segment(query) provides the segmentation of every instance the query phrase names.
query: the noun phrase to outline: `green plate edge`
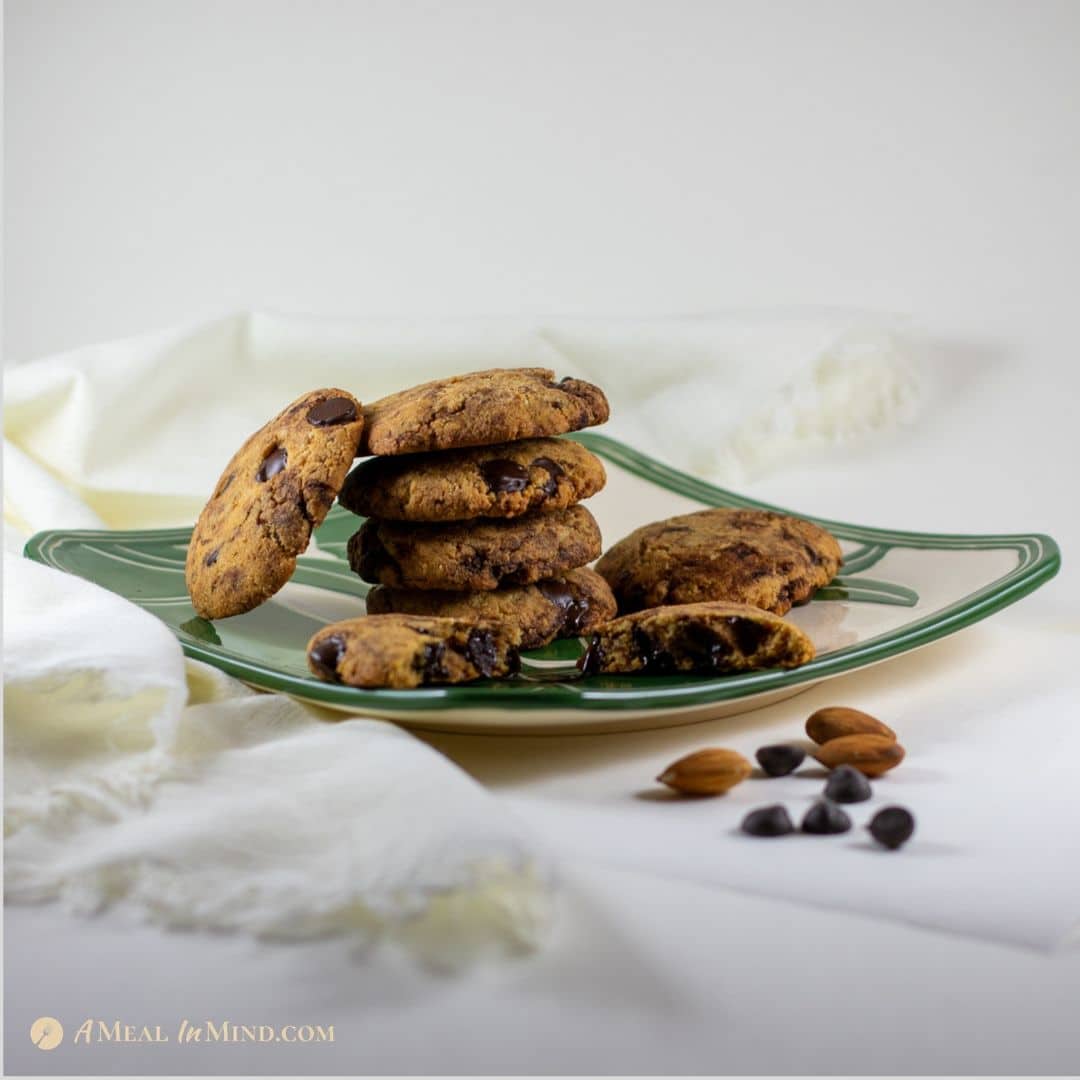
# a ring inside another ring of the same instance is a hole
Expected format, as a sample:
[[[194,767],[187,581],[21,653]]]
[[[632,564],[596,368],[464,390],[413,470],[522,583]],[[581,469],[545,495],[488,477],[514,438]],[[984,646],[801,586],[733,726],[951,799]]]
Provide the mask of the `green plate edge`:
[[[604,675],[566,682],[505,680],[448,687],[428,687],[409,690],[362,690],[284,674],[224,649],[178,638],[185,654],[259,687],[342,708],[372,708],[422,712],[459,707],[496,709],[667,710],[729,700],[807,683],[872,664],[941,639],[979,621],[1024,597],[1052,578],[1060,569],[1060,551],[1054,539],[1044,534],[967,535],[923,533],[867,527],[820,518],[735,494],[656,461],[610,437],[593,433],[579,433],[569,436],[619,467],[672,491],[710,506],[750,507],[797,514],[824,526],[837,537],[879,549],[871,562],[893,546],[936,549],[1013,549],[1021,561],[1013,571],[951,605],[904,627],[829,653],[795,670],[771,670],[718,678],[665,679],[662,686],[642,675],[633,687],[606,688]],[[182,542],[189,537],[191,529],[100,531],[51,530],[36,534],[25,544],[26,557],[53,566],[44,553],[49,544],[60,538],[136,540],[152,537],[163,541]]]

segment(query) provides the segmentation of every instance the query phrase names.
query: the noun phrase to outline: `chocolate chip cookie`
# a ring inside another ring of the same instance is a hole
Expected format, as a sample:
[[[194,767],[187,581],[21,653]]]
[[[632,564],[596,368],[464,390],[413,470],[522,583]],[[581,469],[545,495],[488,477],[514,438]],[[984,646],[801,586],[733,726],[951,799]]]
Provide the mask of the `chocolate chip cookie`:
[[[394,612],[486,620],[514,628],[520,633],[520,646],[524,649],[538,648],[558,638],[583,635],[616,615],[616,604],[607,583],[592,570],[582,567],[553,578],[522,586],[512,586],[484,592],[426,591],[377,586],[367,594],[368,613]]]
[[[307,646],[308,667],[321,679],[357,687],[407,689],[423,685],[467,682],[483,677],[503,677],[517,672],[519,665],[516,635],[511,628],[481,621],[450,618],[419,617],[399,614],[383,614],[359,617],[327,625],[313,636]]]
[[[363,424],[360,402],[343,390],[331,388],[306,393],[248,439],[229,462],[195,526],[188,548],[185,575],[188,590],[197,614],[210,620],[244,613],[264,602],[286,583],[295,569],[297,556],[307,548],[313,528],[323,521],[354,459]]]
[[[799,628],[777,616],[750,605],[713,602],[658,607],[617,618],[597,628],[578,665],[585,674],[614,673],[671,674],[680,673],[734,673],[772,667],[796,668],[814,657],[813,643]]]
[[[357,466],[349,475],[338,497],[342,506],[365,517],[424,522],[461,521],[480,517],[511,518],[533,511],[561,510],[595,494],[606,483],[605,471],[600,459],[575,441],[547,437],[439,453],[373,458]]]
[[[553,371],[545,368],[490,369],[434,381],[385,397],[366,407],[360,454],[395,455],[495,444],[515,440],[563,434],[607,421],[609,405],[601,389],[587,382],[569,377],[556,382]]]
[[[580,504],[566,510],[524,516],[509,520],[489,520],[444,524],[398,523],[369,518],[347,544],[350,566],[367,582],[422,590],[487,591],[506,585],[522,585],[548,578],[590,562],[601,552],[601,534],[591,514]]]
[[[762,509],[716,508],[679,516],[641,527],[613,546],[601,559],[595,568],[609,582],[623,614],[663,604],[685,604],[709,600],[747,603],[781,615],[795,605],[809,600],[815,591],[832,580],[843,560],[838,542],[818,524]]]

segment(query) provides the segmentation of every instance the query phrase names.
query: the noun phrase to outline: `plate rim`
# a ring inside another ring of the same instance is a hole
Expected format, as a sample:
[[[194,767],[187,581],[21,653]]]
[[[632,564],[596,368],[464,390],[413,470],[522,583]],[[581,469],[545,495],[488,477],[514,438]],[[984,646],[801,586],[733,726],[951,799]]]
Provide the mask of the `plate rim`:
[[[914,532],[835,521],[742,496],[668,465],[606,435],[580,431],[569,436],[605,459],[650,482],[709,506],[735,506],[778,511],[817,522],[841,539],[873,546],[966,550],[1012,549],[1021,560],[1013,570],[940,610],[904,626],[829,653],[795,669],[773,669],[733,676],[698,679],[688,686],[602,688],[603,675],[564,682],[507,680],[404,690],[351,688],[282,672],[221,647],[209,646],[175,633],[184,653],[263,689],[282,692],[318,704],[363,711],[365,706],[414,714],[451,707],[495,711],[540,709],[581,711],[666,710],[729,700],[823,679],[890,658],[945,637],[979,621],[1026,596],[1056,575],[1061,561],[1059,545],[1048,535],[1040,533],[972,534]],[[45,530],[28,539],[23,554],[33,560],[64,571],[49,555],[55,544],[73,540],[120,542],[151,539],[179,544],[189,539],[191,528],[144,530]]]

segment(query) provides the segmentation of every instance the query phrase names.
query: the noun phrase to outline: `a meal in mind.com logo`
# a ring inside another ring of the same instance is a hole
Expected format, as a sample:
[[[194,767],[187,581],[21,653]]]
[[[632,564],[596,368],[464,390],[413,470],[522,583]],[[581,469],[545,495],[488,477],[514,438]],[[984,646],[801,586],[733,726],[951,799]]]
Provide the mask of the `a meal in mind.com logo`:
[[[335,1042],[334,1025],[302,1024],[269,1025],[236,1023],[230,1020],[210,1021],[193,1021],[183,1018],[173,1030],[159,1024],[151,1025],[128,1024],[116,1019],[87,1018],[75,1029],[70,1041],[72,1045],[112,1043],[246,1043],[316,1043]],[[31,1024],[30,1036],[35,1046],[43,1050],[53,1050],[64,1039],[64,1029],[59,1020],[51,1017],[40,1017]]]
[[[30,1030],[30,1039],[39,1050],[52,1050],[62,1042],[64,1034],[63,1026],[58,1020],[52,1017],[40,1017],[32,1023]]]

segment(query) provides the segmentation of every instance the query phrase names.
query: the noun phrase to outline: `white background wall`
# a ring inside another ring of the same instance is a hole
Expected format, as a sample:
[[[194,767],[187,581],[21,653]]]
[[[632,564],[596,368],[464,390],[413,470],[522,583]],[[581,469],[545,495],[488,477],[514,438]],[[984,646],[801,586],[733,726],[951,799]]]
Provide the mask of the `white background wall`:
[[[752,306],[821,305],[895,312],[959,343],[945,381],[953,389],[912,435],[873,448],[877,504],[841,470],[789,469],[754,486],[753,495],[827,516],[941,531],[1050,531],[1067,550],[1062,579],[1027,605],[1075,611],[1080,582],[1067,555],[1080,541],[1068,480],[1080,459],[1075,420],[1080,401],[1080,0],[768,0],[8,0],[6,7],[6,362],[246,308],[312,315],[663,314]]]
[[[609,0],[7,0],[6,351],[8,362],[240,307],[335,315],[454,313],[664,313],[760,304],[821,304],[880,308],[1015,342],[1026,363],[1077,357],[1072,320],[1080,277],[1080,2],[734,2]]]

